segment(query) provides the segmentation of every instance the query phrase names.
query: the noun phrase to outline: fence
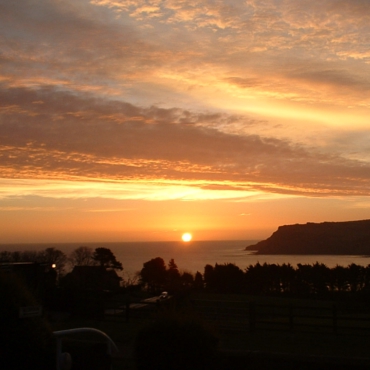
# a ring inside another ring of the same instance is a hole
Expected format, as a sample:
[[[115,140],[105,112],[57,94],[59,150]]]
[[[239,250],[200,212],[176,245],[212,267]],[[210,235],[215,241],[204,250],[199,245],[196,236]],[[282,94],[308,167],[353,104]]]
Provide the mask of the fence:
[[[113,299],[107,300],[105,303],[105,319],[116,320],[120,321],[123,317],[127,323],[131,319],[145,319],[157,311],[164,306],[168,306],[172,302],[171,297],[163,300],[159,300],[159,297],[153,297],[148,299],[140,300],[135,300],[131,301],[126,298],[122,298],[118,297]]]
[[[224,329],[254,332],[265,330],[278,330],[296,332],[322,332],[338,334],[370,335],[370,312],[362,311],[353,311],[343,308],[338,308],[336,304],[306,305],[289,303],[285,304],[273,304],[259,303],[252,301],[247,302],[233,301],[220,301],[192,300],[193,308],[205,319]]]

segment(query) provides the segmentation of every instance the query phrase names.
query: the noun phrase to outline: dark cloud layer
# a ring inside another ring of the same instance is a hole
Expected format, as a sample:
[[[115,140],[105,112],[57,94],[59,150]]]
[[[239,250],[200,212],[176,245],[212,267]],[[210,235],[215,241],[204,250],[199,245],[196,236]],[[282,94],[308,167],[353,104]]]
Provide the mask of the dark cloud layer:
[[[3,87],[0,91],[0,167],[4,177],[68,178],[76,176],[81,178],[130,179],[154,179],[195,180],[210,183],[231,182],[236,189],[245,187],[282,193],[323,195],[332,194],[370,195],[370,168],[369,163],[347,159],[298,146],[286,141],[252,134],[238,135],[227,134],[209,126],[243,119],[239,116],[229,116],[219,113],[206,114],[175,109],[161,109],[153,106],[145,108],[118,101],[97,99],[88,94],[76,95],[50,87],[39,89],[9,88]]]
[[[288,0],[283,2],[251,0],[247,2],[151,0],[124,1],[118,0],[27,0],[16,1],[4,0],[0,4],[0,165],[4,177],[50,178],[163,179],[204,181],[206,188],[258,189],[282,193],[323,195],[332,194],[369,195],[370,168],[367,142],[359,140],[369,134],[362,124],[370,106],[369,2],[364,0],[345,1],[329,0],[322,3]],[[362,126],[360,135],[353,130],[350,142],[348,133],[336,133],[319,148],[301,144],[306,133],[312,137],[321,121],[321,110],[330,106],[331,111],[323,118],[334,127],[340,119],[337,109],[358,109],[344,126],[351,127],[357,120]],[[274,134],[285,130],[284,117],[303,117],[312,111],[313,132],[298,119],[291,124],[299,134]],[[268,130],[260,129],[267,116],[272,119]],[[231,112],[236,111],[258,112],[259,116]],[[343,155],[338,153],[339,140]]]
[[[241,2],[176,1],[168,0],[158,1],[142,0],[133,2],[100,0],[92,1],[81,0],[77,1],[27,0],[13,1],[5,0],[0,5],[0,17],[1,31],[0,41],[2,78],[8,78],[13,85],[22,84],[27,86],[50,83],[72,89],[115,89],[115,93],[130,94],[133,88],[143,84],[140,93],[144,95],[146,83],[167,85],[171,82],[164,77],[168,74],[182,81],[184,76],[190,88],[202,84],[202,79],[207,78],[209,72],[216,83],[228,82],[233,85],[273,95],[288,92],[300,94],[304,88],[307,95],[298,96],[300,100],[321,102],[317,87],[329,89],[334,98],[331,103],[336,104],[335,93],[340,87],[342,96],[353,104],[368,102],[367,98],[360,99],[359,94],[367,94],[369,89],[369,4],[365,1],[340,1],[334,0],[317,3],[310,1],[286,1],[282,3],[253,1]]]

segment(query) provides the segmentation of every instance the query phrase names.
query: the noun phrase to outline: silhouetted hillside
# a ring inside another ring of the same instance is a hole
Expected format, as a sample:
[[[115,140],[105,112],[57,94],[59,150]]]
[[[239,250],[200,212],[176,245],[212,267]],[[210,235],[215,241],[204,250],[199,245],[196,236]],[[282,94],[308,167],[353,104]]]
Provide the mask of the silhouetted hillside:
[[[258,254],[338,254],[361,255],[370,255],[370,220],[362,220],[360,221],[336,222],[313,223],[289,225],[280,226],[269,238],[254,245],[246,247],[246,250],[256,250]]]

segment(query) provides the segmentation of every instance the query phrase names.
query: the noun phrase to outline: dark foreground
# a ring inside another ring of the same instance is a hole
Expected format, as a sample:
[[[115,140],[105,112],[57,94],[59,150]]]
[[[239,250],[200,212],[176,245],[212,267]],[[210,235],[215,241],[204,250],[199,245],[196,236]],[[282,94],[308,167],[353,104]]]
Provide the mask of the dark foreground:
[[[304,370],[339,369],[370,369],[370,333],[364,326],[370,317],[362,308],[361,312],[348,313],[348,306],[346,310],[346,317],[353,316],[357,319],[357,327],[344,331],[341,325],[341,317],[334,333],[332,325],[327,325],[317,318],[312,319],[308,327],[299,327],[298,314],[294,319],[295,326],[291,327],[288,320],[284,317],[278,322],[271,312],[276,312],[282,301],[272,298],[260,299],[267,306],[272,307],[272,311],[261,318],[261,322],[257,321],[256,327],[252,330],[246,309],[244,315],[238,315],[238,309],[251,298],[244,297],[245,302],[240,302],[241,296],[202,296],[203,307],[199,309],[199,295],[196,304],[188,302],[186,307],[170,306],[160,308],[155,304],[131,310],[128,322],[124,313],[106,315],[99,319],[93,319],[53,316],[51,321],[54,330],[79,327],[94,327],[107,333],[116,342],[119,352],[107,359],[103,346],[99,347],[95,342],[83,342],[81,337],[76,341],[66,341],[65,350],[70,352],[74,360],[74,369],[105,369],[112,362],[113,370],[124,369],[133,370],[154,369],[183,369],[190,368],[183,362],[192,354],[195,362],[197,348],[207,344],[207,339],[196,342],[199,336],[198,332],[185,333],[189,336],[183,347],[178,348],[179,334],[169,333],[170,340],[165,335],[166,331],[165,322],[175,315],[196,318],[217,340],[215,352],[207,355],[211,360],[201,366],[191,366],[192,369],[300,369]],[[138,336],[145,330],[149,330],[148,335],[144,342],[149,344],[139,355],[135,351]],[[325,302],[316,303],[316,309],[325,313],[320,307],[327,307]],[[139,368],[138,356],[146,359]],[[308,301],[298,301],[299,306],[309,305]],[[155,333],[155,326],[158,321],[160,330]],[[178,366],[170,362],[179,358]],[[204,356],[204,352],[200,352],[199,363]],[[189,356],[185,356],[183,352],[189,350]],[[332,317],[327,318],[332,324]]]

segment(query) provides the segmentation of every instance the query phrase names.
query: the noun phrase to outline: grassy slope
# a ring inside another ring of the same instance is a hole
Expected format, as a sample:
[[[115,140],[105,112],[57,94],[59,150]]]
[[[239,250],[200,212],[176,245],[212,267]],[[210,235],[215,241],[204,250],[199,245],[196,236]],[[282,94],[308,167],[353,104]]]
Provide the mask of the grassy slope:
[[[370,332],[354,331],[351,335],[335,334],[330,331],[324,332],[317,330],[309,332],[283,330],[279,331],[267,329],[250,332],[246,320],[236,328],[229,326],[218,319],[209,320],[206,309],[200,314],[217,333],[220,339],[220,349],[228,351],[252,351],[256,353],[287,354],[304,358],[315,356],[346,358],[351,359],[360,358],[369,364]],[[71,319],[66,319],[52,322],[53,330],[59,330],[78,327],[93,327],[107,333],[117,344],[121,351],[121,355],[114,361],[115,369],[123,368],[128,369],[134,369],[134,362],[132,356],[132,350],[138,331],[146,324],[155,318],[155,310],[135,312],[128,323],[123,316],[107,317],[103,320]],[[286,305],[292,303],[301,307],[314,304],[318,307],[327,307],[332,302],[300,300],[291,300],[267,297],[254,298],[238,295],[219,295],[203,294],[192,298],[206,300],[210,310],[223,305],[230,305],[234,307],[248,303],[252,299],[258,304]],[[190,311],[190,307],[186,307],[181,310]],[[199,311],[191,313],[199,316]],[[366,318],[370,318],[370,314],[365,314]]]

